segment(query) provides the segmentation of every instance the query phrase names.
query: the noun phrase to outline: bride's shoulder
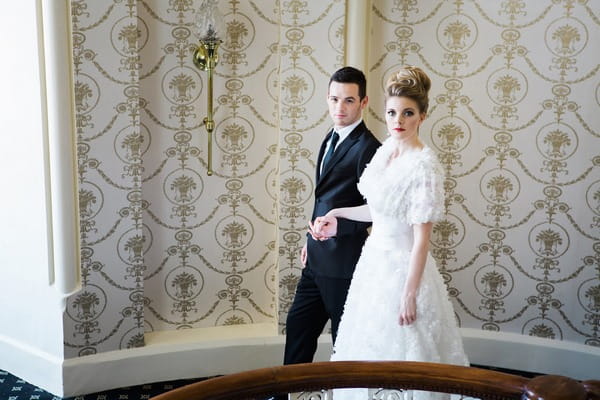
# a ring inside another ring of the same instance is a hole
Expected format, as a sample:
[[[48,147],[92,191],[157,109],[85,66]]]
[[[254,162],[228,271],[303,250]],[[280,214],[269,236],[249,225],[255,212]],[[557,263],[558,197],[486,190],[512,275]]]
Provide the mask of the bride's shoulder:
[[[411,181],[416,184],[427,182],[442,181],[445,174],[441,164],[440,163],[436,153],[429,147],[424,147],[419,153],[415,154],[411,164],[410,172],[409,173],[412,178]]]
[[[432,148],[428,146],[424,146],[420,152],[416,154],[416,162],[421,164],[424,166],[430,166],[433,168],[437,168],[440,166],[440,162],[438,156]]]

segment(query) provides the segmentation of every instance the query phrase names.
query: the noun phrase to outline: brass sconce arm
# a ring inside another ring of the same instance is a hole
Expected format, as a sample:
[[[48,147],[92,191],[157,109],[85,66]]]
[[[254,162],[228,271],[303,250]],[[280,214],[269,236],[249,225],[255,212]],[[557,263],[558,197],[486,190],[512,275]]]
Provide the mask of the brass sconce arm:
[[[203,122],[207,131],[208,147],[208,166],[207,173],[210,177],[213,173],[212,168],[212,134],[215,124],[213,118],[213,72],[218,60],[218,56],[217,51],[220,41],[200,41],[200,43],[193,55],[193,62],[196,67],[207,72],[207,115],[203,120]]]
[[[222,18],[217,7],[217,0],[204,0],[200,6],[196,14],[196,24],[195,22],[196,34],[199,39],[199,44],[193,55],[193,63],[199,69],[207,72],[207,116],[203,119],[203,123],[207,130],[208,148],[208,162],[207,173],[210,177],[213,173],[212,168],[212,133],[215,127],[215,123],[213,119],[213,73],[218,61],[218,57],[217,50],[222,41],[219,37],[222,33]]]

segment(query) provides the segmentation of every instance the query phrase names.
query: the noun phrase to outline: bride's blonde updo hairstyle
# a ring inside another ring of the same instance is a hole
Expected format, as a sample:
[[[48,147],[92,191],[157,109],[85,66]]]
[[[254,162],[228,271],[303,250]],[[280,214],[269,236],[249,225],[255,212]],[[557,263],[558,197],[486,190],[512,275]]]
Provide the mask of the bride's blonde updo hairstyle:
[[[386,86],[386,100],[391,97],[406,97],[414,100],[417,104],[421,113],[427,113],[429,100],[428,95],[431,85],[431,80],[423,70],[414,66],[404,66],[389,77]]]

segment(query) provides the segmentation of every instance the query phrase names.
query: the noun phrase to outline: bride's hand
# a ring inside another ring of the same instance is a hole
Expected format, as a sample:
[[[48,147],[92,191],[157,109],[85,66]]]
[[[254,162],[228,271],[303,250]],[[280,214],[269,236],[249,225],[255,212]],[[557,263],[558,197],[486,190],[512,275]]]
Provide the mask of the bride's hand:
[[[417,316],[416,307],[416,300],[415,296],[406,296],[401,302],[399,319],[399,323],[401,326],[405,325],[409,325],[416,321]]]

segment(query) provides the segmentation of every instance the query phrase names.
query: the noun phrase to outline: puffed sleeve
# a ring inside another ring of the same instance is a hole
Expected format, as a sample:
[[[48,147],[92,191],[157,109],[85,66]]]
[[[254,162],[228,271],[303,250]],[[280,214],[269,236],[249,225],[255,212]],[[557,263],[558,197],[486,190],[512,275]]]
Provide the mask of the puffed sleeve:
[[[416,224],[440,221],[444,216],[444,204],[443,173],[441,167],[433,152],[429,156],[423,159],[415,170],[415,176],[408,194],[408,206],[406,212],[406,221],[410,224]]]

